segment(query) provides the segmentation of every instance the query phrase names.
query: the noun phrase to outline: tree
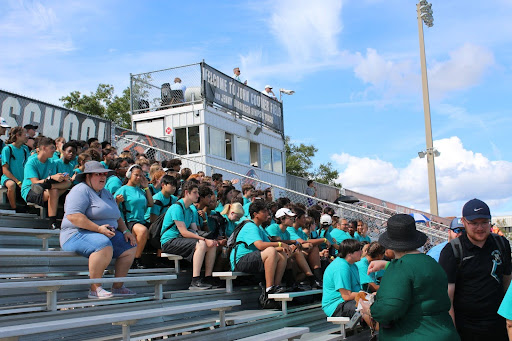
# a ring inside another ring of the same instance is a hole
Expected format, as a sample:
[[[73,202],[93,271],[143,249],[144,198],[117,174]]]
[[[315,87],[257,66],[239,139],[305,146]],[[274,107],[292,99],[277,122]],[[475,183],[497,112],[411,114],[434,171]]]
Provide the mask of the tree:
[[[131,128],[130,105],[130,88],[125,88],[121,97],[114,95],[114,88],[112,85],[104,84],[99,84],[95,93],[91,92],[90,95],[84,95],[77,91],[73,91],[67,96],[61,97],[60,100],[66,108],[75,110],[94,116],[113,121],[115,124],[125,128]]]
[[[327,184],[332,186],[341,187],[341,185],[336,183],[335,182],[339,175],[338,171],[334,169],[331,163],[324,164],[320,164],[316,170],[312,171],[313,163],[312,159],[315,155],[318,149],[312,145],[306,145],[302,143],[300,145],[296,145],[290,142],[290,137],[286,135],[285,140],[286,166],[288,174],[304,178],[312,179],[317,182]]]

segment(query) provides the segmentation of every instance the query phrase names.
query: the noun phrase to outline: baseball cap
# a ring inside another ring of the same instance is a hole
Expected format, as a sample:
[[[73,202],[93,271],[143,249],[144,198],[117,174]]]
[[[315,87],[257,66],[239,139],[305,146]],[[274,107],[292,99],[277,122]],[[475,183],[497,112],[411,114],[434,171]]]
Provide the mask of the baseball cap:
[[[38,126],[32,125],[33,124],[28,124],[23,127],[27,130],[31,129],[36,130],[38,129]]]
[[[465,219],[470,221],[476,219],[483,218],[487,219],[491,219],[490,209],[486,203],[476,198],[469,201],[463,206],[462,215]]]
[[[330,215],[326,214],[325,214],[321,216],[320,220],[320,224],[323,225],[331,225],[332,223],[332,219]]]
[[[276,218],[280,218],[286,215],[289,216],[293,217],[297,215],[290,210],[291,209],[286,208],[282,208],[278,210],[275,215]]]
[[[268,88],[272,89],[272,86],[269,85],[265,85],[265,89]]]
[[[456,233],[460,233],[461,230],[464,229],[464,226],[460,217],[457,217],[453,219],[450,224],[449,229]]]
[[[6,128],[10,128],[10,126],[3,117],[0,117],[0,126]]]

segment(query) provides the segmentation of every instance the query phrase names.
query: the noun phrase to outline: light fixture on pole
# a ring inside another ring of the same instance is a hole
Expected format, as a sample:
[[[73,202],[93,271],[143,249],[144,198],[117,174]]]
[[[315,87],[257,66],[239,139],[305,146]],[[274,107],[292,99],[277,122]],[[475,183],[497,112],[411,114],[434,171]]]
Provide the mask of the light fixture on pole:
[[[283,93],[287,95],[292,95],[296,92],[293,90],[289,90],[281,88],[279,91],[280,91],[280,102],[282,98],[282,95]]]
[[[433,146],[430,109],[428,87],[427,73],[425,51],[423,27],[423,23],[429,27],[433,27],[432,5],[425,0],[421,0],[417,5],[417,15],[419,35],[420,51],[420,55],[422,75],[423,104],[424,108],[425,131],[426,137],[426,147],[427,147],[425,156],[427,157],[428,176],[430,205],[430,213],[434,215],[438,215],[438,206],[434,158],[435,154]]]
[[[424,157],[430,154],[431,154],[435,157],[439,157],[440,156],[440,152],[435,148],[431,148],[433,149],[429,149],[418,152],[418,156],[421,158],[426,158]]]

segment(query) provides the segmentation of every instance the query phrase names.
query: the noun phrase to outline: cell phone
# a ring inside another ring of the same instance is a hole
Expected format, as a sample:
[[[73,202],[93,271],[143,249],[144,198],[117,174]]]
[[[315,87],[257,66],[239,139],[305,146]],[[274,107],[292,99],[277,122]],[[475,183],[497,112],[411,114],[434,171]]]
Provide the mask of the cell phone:
[[[63,174],[63,176],[67,176],[70,174],[66,172],[65,172],[61,174]]]
[[[107,227],[110,231],[115,232],[115,228],[113,226],[109,226]]]

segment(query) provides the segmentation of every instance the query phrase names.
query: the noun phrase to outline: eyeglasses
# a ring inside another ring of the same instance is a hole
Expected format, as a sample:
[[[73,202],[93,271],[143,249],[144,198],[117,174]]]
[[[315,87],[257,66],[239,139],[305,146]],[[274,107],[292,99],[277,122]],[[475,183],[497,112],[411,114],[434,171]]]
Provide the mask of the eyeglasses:
[[[468,225],[472,227],[472,228],[481,227],[485,228],[490,226],[490,221],[483,222],[479,223],[470,221],[466,221]]]

